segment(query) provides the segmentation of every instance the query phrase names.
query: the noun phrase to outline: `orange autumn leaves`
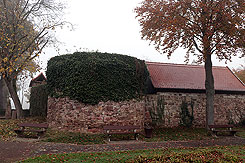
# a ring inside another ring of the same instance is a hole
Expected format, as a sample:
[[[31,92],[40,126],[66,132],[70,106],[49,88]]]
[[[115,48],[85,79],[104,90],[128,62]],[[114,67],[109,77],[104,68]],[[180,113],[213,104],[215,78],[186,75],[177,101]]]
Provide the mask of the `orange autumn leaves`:
[[[29,20],[25,19],[25,14],[24,9],[20,1],[10,1],[1,1],[0,4],[0,62],[0,72],[3,77],[8,76],[8,77],[12,76],[16,77],[18,73],[25,69],[28,66],[32,65],[31,61],[36,54],[39,49],[39,41],[35,39],[38,33],[34,28],[33,24]]]
[[[231,60],[231,56],[239,55],[244,57],[245,37],[245,2],[241,0],[232,1],[234,0],[183,0],[179,1],[173,0],[146,0],[141,3],[141,5],[135,9],[139,23],[142,28],[141,33],[143,39],[150,40],[155,46],[157,50],[170,56],[177,48],[182,47],[187,49],[187,59],[191,53],[197,56],[199,62],[202,62],[206,54],[215,54],[220,59]]]

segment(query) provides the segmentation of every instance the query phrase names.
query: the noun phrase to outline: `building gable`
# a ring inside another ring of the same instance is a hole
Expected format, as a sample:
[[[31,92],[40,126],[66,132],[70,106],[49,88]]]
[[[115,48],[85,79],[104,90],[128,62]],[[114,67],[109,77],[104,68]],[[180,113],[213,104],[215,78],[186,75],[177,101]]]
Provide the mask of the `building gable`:
[[[38,85],[45,84],[47,80],[45,76],[44,77],[43,73],[40,74],[35,78],[31,80],[29,87],[37,86]]]

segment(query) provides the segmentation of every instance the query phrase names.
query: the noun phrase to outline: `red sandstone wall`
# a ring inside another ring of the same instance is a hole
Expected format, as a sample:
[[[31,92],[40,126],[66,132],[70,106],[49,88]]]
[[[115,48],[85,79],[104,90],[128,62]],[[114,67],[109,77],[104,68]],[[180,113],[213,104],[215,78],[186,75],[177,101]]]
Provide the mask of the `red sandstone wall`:
[[[148,110],[153,108],[157,106],[157,99],[160,98],[164,99],[165,106],[164,115],[164,121],[162,126],[167,127],[175,127],[179,125],[180,121],[180,113],[182,101],[189,103],[193,100],[194,108],[193,107],[194,118],[193,125],[196,127],[205,127],[206,118],[205,113],[206,115],[206,95],[198,93],[160,93],[157,95],[150,95],[146,97],[146,119],[150,119]],[[215,117],[215,124],[228,124],[230,121],[236,124],[239,123],[242,116],[245,117],[245,95],[233,95],[215,94],[214,104],[215,114],[214,119]],[[189,105],[188,110],[191,111],[191,107]]]
[[[103,132],[103,125],[143,125],[144,113],[144,101],[139,101],[133,100],[129,101],[119,102],[118,103],[109,101],[107,102],[101,102],[97,105],[87,105],[77,102],[73,100],[69,100],[69,98],[61,98],[57,99],[53,98],[49,98],[48,103],[48,113],[47,117],[49,125],[53,128],[87,133],[88,132]]]
[[[193,123],[195,127],[205,127],[205,105],[206,99],[205,94],[191,93],[160,93],[156,95],[149,95],[143,100],[139,101],[135,100],[120,102],[118,103],[109,101],[107,102],[101,102],[97,105],[86,105],[67,98],[61,98],[57,99],[53,98],[49,98],[48,103],[48,114],[47,119],[51,127],[58,129],[88,133],[86,132],[102,132],[103,125],[139,125],[143,126],[143,122],[150,120],[150,115],[148,110],[157,106],[157,98],[163,98],[165,107],[164,112],[164,120],[162,126],[167,127],[174,127],[179,125],[180,121],[180,109],[182,101],[190,102],[193,101],[194,105],[194,119]],[[238,123],[241,117],[245,115],[245,95],[224,95],[215,95],[214,105],[215,109],[215,124],[227,124],[230,122]],[[191,110],[189,105],[189,110]]]

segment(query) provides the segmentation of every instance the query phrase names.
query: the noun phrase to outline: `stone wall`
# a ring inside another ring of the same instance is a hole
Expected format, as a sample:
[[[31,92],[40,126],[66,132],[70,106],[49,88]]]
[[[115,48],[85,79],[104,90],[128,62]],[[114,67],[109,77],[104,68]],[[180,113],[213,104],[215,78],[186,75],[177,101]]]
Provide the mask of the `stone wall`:
[[[49,98],[48,103],[48,114],[47,118],[50,126],[57,129],[81,132],[86,133],[90,132],[97,133],[102,132],[103,125],[139,125],[143,127],[144,122],[151,121],[150,110],[152,110],[151,112],[157,111],[157,107],[162,109],[162,121],[160,122],[160,126],[165,127],[177,127],[180,123],[180,117],[181,105],[183,101],[188,102],[188,109],[190,113],[192,112],[191,103],[193,104],[193,112],[194,118],[193,125],[196,127],[205,127],[205,121],[206,119],[205,115],[206,95],[199,93],[158,93],[158,94],[146,96],[143,100],[139,101],[135,100],[120,102],[116,103],[111,101],[105,102],[101,102],[97,105],[86,105],[70,99],[68,98]],[[239,123],[242,117],[245,117],[245,95],[233,95],[217,94],[214,99],[215,115],[215,124]]]
[[[142,126],[144,118],[144,101],[130,100],[131,101],[118,102],[118,103],[110,101],[106,102],[101,102],[97,105],[86,105],[70,99],[68,98],[57,98],[59,99],[52,98],[48,98],[48,113],[47,117],[49,125],[53,128],[86,133],[94,133],[103,132],[103,125],[138,125]]]
[[[162,126],[167,127],[175,127],[179,125],[181,119],[180,115],[182,102],[185,101],[188,105],[188,109],[191,115],[192,109],[190,104],[193,103],[193,112],[194,118],[193,125],[196,127],[205,127],[206,118],[205,113],[206,115],[206,95],[202,93],[159,93],[156,95],[148,95],[146,98],[146,116],[145,118],[147,122],[151,119],[149,111],[156,112],[158,106],[159,108],[159,101],[163,101],[164,105],[163,118]],[[215,124],[225,124],[232,123],[236,124],[240,122],[241,118],[243,117],[245,118],[245,95],[236,95],[216,94],[214,100],[214,104],[215,114],[214,116]]]

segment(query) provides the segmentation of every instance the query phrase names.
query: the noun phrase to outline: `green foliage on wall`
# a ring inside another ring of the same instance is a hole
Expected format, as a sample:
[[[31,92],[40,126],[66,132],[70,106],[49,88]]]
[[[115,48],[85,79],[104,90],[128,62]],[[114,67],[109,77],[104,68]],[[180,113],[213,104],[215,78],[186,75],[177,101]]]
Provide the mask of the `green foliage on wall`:
[[[157,99],[157,103],[155,104],[157,104],[155,107],[154,102],[153,100],[152,105],[152,110],[149,110],[152,121],[153,128],[154,127],[158,127],[164,125],[165,121],[164,120],[164,116],[165,104],[164,97],[160,96],[160,98],[158,95]]]
[[[46,117],[47,115],[47,105],[48,95],[47,86],[45,85],[40,85],[31,88],[30,103],[30,116],[39,116]]]
[[[135,58],[123,55],[95,52],[75,52],[75,53],[55,57],[50,59],[48,63],[47,72],[48,87],[51,96],[56,97],[63,97],[67,96],[71,98],[82,102],[88,104],[96,104],[101,101],[106,101],[110,100],[115,101],[121,101],[140,97],[144,92],[145,88],[145,82],[148,76],[148,72],[146,66],[144,62]]]
[[[194,119],[193,111],[194,105],[194,104],[191,100],[191,103],[189,104],[185,101],[182,101],[181,107],[181,111],[180,114],[181,120],[180,125],[184,126],[185,127],[191,127]],[[189,105],[191,107],[191,114],[188,108]]]

